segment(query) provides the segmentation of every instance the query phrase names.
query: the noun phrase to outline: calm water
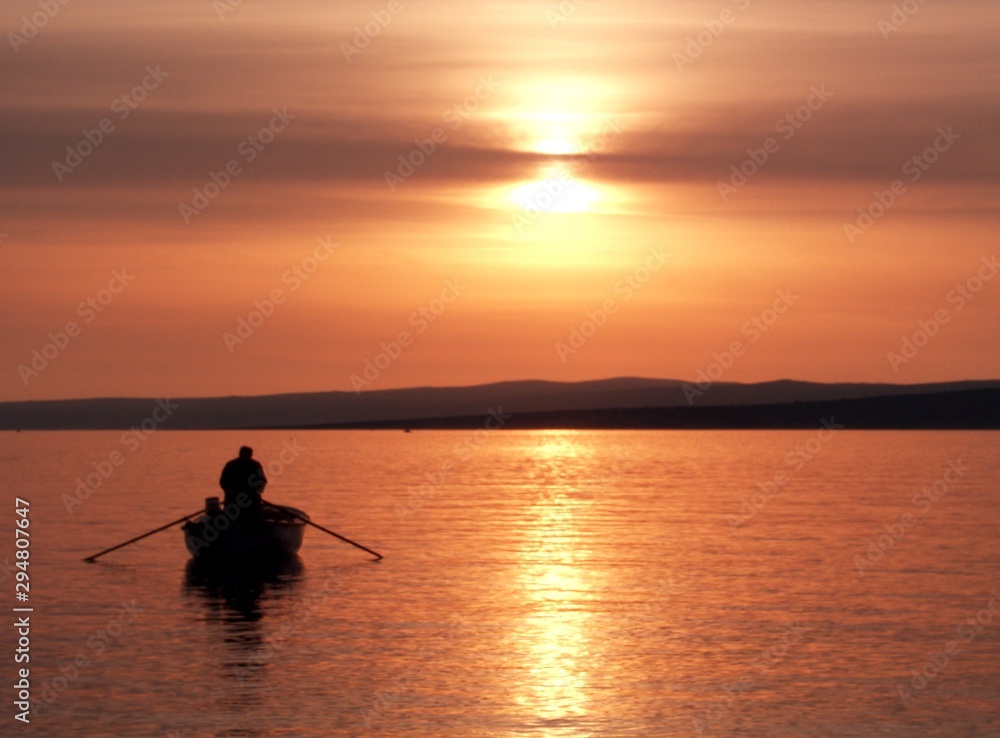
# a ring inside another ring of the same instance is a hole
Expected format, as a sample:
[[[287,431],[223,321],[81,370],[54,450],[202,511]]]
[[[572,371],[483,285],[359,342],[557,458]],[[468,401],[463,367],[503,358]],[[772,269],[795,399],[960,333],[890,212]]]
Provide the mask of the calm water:
[[[30,500],[33,700],[49,702],[27,728],[14,721],[9,689],[0,734],[34,736],[575,736],[1000,736],[1000,434],[996,433],[794,432],[159,432],[135,444],[117,432],[0,434],[0,469],[8,491],[1,519],[12,529],[15,495]],[[198,509],[214,490],[220,467],[243,441],[252,444],[271,468],[268,498],[305,508],[315,520],[386,555],[382,562],[310,528],[299,561],[249,582],[206,580],[190,570],[179,530],[171,529],[87,565],[80,558]],[[118,451],[123,461],[86,501],[66,511],[78,482]],[[4,639],[4,684],[14,681],[11,632]],[[1,535],[0,559],[14,559],[13,535]],[[14,605],[13,576],[5,575],[0,597]]]

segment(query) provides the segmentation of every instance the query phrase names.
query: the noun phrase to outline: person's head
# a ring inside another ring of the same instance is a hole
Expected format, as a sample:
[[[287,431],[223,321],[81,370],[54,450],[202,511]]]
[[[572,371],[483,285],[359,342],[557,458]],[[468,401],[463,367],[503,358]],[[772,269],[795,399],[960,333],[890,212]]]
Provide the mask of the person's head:
[[[252,448],[247,446],[241,446],[239,450],[239,458],[246,459],[252,458],[253,452]]]

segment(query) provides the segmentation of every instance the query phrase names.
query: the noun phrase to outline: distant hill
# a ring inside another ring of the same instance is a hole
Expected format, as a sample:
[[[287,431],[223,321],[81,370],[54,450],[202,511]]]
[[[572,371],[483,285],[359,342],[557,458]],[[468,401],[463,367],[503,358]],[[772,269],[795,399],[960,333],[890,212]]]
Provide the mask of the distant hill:
[[[127,429],[153,417],[163,420],[156,425],[163,429],[226,429],[279,427],[344,427],[390,423],[393,427],[432,419],[483,418],[489,409],[502,407],[504,412],[522,417],[547,412],[552,423],[560,413],[606,411],[592,417],[611,418],[615,412],[632,410],[648,412],[676,407],[676,419],[716,417],[712,408],[848,401],[866,398],[940,395],[979,390],[1000,390],[1000,380],[972,381],[914,385],[872,384],[823,384],[785,380],[755,384],[717,383],[696,394],[697,386],[683,381],[636,378],[619,378],[584,382],[515,381],[467,387],[425,387],[365,392],[325,392],[243,397],[196,398],[110,398],[0,403],[0,430],[93,429]]]
[[[328,429],[455,429],[496,428],[500,421],[505,429],[781,429],[830,427],[847,429],[968,430],[1000,430],[1000,388],[921,394],[906,394],[848,399],[767,404],[689,407],[627,408],[532,412],[521,414],[508,413],[486,425],[489,414],[462,417],[388,421],[321,426]]]

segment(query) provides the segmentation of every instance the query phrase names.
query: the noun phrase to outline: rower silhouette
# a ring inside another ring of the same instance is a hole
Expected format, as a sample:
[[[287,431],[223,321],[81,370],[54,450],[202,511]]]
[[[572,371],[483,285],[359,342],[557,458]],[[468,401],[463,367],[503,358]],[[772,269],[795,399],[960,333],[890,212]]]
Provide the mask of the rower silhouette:
[[[253,449],[243,445],[239,450],[238,457],[227,462],[222,471],[219,483],[225,494],[224,505],[228,510],[230,503],[244,511],[244,515],[251,519],[260,517],[262,508],[262,495],[267,482],[262,465],[253,458]]]

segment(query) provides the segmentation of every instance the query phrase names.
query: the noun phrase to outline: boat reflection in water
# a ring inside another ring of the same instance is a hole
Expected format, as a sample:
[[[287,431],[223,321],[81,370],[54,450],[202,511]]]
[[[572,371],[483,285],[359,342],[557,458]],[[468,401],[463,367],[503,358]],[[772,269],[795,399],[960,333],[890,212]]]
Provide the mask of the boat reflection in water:
[[[301,557],[294,555],[277,559],[267,558],[254,561],[246,559],[206,560],[191,559],[185,568],[184,594],[203,605],[204,615],[200,618],[206,625],[206,667],[214,662],[221,672],[214,699],[215,709],[234,715],[233,736],[265,736],[267,732],[259,732],[249,709],[268,705],[274,698],[269,687],[269,672],[278,646],[275,642],[276,623],[269,623],[269,616],[281,623],[283,611],[295,608],[305,569]]]
[[[260,516],[250,520],[232,519],[223,514],[218,497],[209,497],[203,514],[183,526],[184,543],[193,557],[185,568],[185,588],[189,594],[200,598],[205,607],[210,653],[216,655],[224,675],[219,707],[234,708],[259,704],[268,669],[275,652],[274,627],[266,627],[261,623],[267,614],[294,610],[294,592],[303,575],[304,567],[298,554],[308,515],[294,508],[269,505]]]
[[[271,604],[292,594],[296,586],[301,580],[305,569],[302,559],[297,554],[278,558],[270,557],[235,559],[190,559],[186,565],[184,584],[188,593],[200,595],[209,610],[208,622],[252,622],[263,618],[265,603]]]

